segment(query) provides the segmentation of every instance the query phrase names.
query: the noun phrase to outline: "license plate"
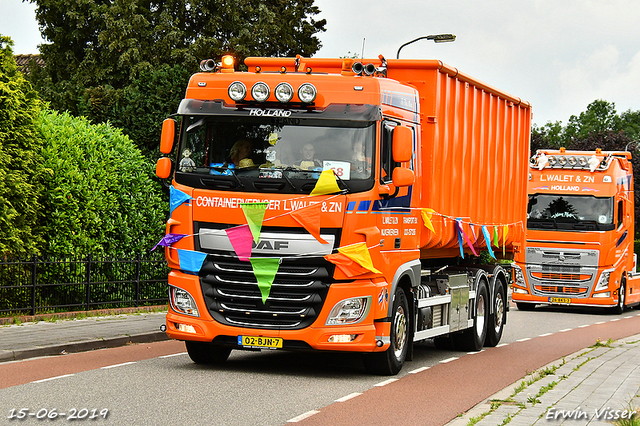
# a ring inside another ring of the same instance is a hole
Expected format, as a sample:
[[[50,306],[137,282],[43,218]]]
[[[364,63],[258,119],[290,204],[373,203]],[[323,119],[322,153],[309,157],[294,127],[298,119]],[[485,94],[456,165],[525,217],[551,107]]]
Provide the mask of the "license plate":
[[[281,338],[270,337],[248,336],[238,336],[238,345],[245,347],[256,348],[266,348],[275,349],[282,348],[283,344],[283,339]]]
[[[569,304],[571,303],[571,299],[569,298],[564,298],[550,297],[549,299],[549,303],[554,304]]]

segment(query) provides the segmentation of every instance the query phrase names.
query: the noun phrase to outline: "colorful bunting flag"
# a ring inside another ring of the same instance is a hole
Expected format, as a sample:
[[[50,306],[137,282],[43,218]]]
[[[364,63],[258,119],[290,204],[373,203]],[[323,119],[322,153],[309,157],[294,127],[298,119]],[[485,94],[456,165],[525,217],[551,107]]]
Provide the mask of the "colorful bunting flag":
[[[192,197],[184,192],[177,189],[172,185],[170,187],[170,214],[179,206],[184,203],[192,199]]]
[[[290,213],[291,217],[301,225],[322,244],[328,244],[328,242],[323,239],[320,234],[321,204],[318,203],[301,209],[295,210]]]
[[[369,251],[365,243],[359,243],[352,245],[339,248],[338,247],[338,251],[351,259],[357,263],[364,268],[374,273],[381,274],[381,272],[374,267]]]
[[[497,259],[492,249],[491,244],[491,239],[488,231],[485,225],[484,227],[484,224],[481,228],[487,247],[487,249],[489,253],[489,255],[495,259]]]
[[[258,286],[261,292],[263,305],[265,303],[270,293],[271,288],[280,264],[280,258],[250,258],[254,274],[258,282]]]
[[[464,259],[463,240],[461,230],[457,220],[455,220],[456,225],[455,228],[458,239],[460,252],[461,258]]]
[[[506,244],[506,240],[508,232],[508,225],[503,225],[503,247],[502,245],[503,252],[503,256],[505,256]]]
[[[464,239],[474,255],[478,257],[478,255],[472,243],[469,239],[465,232],[464,232],[462,223],[461,219],[456,219],[456,222],[460,233]],[[462,246],[461,249],[462,251]]]
[[[199,273],[206,258],[207,254],[201,252],[189,250],[181,249],[177,249],[178,253],[179,263],[180,269],[186,271],[195,273]]]
[[[345,255],[341,253],[335,253],[328,255],[324,256],[325,259],[334,264],[348,277],[352,277],[361,275],[370,271],[364,268],[354,261]]]
[[[253,238],[254,242],[258,243],[260,237],[260,233],[266,209],[269,204],[268,202],[263,202],[259,203],[241,203],[240,205],[242,208]]]
[[[498,229],[497,226],[494,226],[493,241],[495,247],[499,248]]]
[[[235,227],[226,229],[225,231],[240,261],[249,261],[251,254],[253,238],[249,225],[242,225]]]
[[[430,208],[422,208],[421,211],[421,215],[425,226],[429,229],[435,234],[435,230],[431,221],[432,214],[434,213],[434,210]]]
[[[186,234],[178,234],[170,233],[166,235],[150,250],[153,251],[159,246],[169,247],[173,243],[178,241],[186,236]]]
[[[334,171],[331,168],[326,170],[322,171],[313,190],[311,191],[310,195],[325,195],[334,193],[341,192],[336,180]]]

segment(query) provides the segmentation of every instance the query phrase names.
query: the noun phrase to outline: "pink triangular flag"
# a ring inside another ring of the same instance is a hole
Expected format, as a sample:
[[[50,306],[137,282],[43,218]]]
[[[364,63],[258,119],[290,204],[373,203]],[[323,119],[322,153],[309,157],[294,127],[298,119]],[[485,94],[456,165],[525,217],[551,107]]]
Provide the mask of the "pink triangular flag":
[[[253,239],[252,233],[248,224],[243,225],[231,228],[225,230],[232,245],[238,257],[242,261],[250,261]]]

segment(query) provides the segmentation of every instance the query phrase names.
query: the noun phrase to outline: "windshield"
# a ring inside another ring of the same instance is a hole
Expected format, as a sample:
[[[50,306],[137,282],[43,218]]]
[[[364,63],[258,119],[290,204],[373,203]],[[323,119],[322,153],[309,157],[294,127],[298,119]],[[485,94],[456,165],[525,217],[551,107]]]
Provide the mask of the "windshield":
[[[342,188],[352,191],[368,189],[372,184],[372,156],[375,137],[375,122],[359,121],[349,121],[252,117],[206,116],[185,116],[183,120],[181,144],[178,160],[176,179],[187,180],[186,184],[194,186],[211,186],[221,189],[233,190],[241,187],[246,191],[263,191],[308,192],[314,187],[320,172],[326,169],[334,169]]]
[[[548,228],[570,230],[614,230],[613,213],[613,199],[590,196],[546,194],[535,194],[529,196],[527,229]]]

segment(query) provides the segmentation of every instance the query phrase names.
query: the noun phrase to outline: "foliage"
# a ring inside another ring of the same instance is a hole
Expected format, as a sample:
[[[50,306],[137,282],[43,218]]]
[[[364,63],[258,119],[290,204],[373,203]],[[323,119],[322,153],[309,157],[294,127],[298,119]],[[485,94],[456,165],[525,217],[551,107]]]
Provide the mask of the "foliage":
[[[37,5],[36,16],[43,35],[50,43],[41,45],[40,50],[46,68],[32,73],[31,78],[43,98],[50,102],[53,109],[70,112],[75,115],[85,115],[95,122],[109,121],[122,126],[124,133],[132,138],[148,154],[157,144],[160,120],[156,116],[174,112],[190,74],[196,71],[200,59],[219,58],[224,54],[233,53],[240,61],[249,56],[293,56],[297,54],[309,57],[322,46],[315,34],[324,30],[325,20],[313,20],[320,10],[310,0],[273,0],[266,2],[259,0],[169,0],[162,2],[150,2],[146,0],[29,0]],[[123,114],[135,113],[132,120],[124,119]]]
[[[35,123],[42,104],[35,91],[18,70],[13,56],[11,39],[0,35],[0,255],[18,255],[36,252],[39,242],[37,235],[38,220],[41,213],[38,197],[40,188],[38,183],[42,168],[42,160],[38,154],[40,142]]]
[[[39,128],[45,141],[42,154],[48,177],[45,181],[42,206],[47,213],[42,227],[47,230],[46,243],[42,251],[50,255],[82,255],[88,253],[96,254],[123,255],[147,251],[162,236],[162,224],[165,219],[161,185],[152,179],[153,166],[121,131],[108,124],[92,125],[85,118],[74,118],[70,114],[47,111],[40,115]]]

